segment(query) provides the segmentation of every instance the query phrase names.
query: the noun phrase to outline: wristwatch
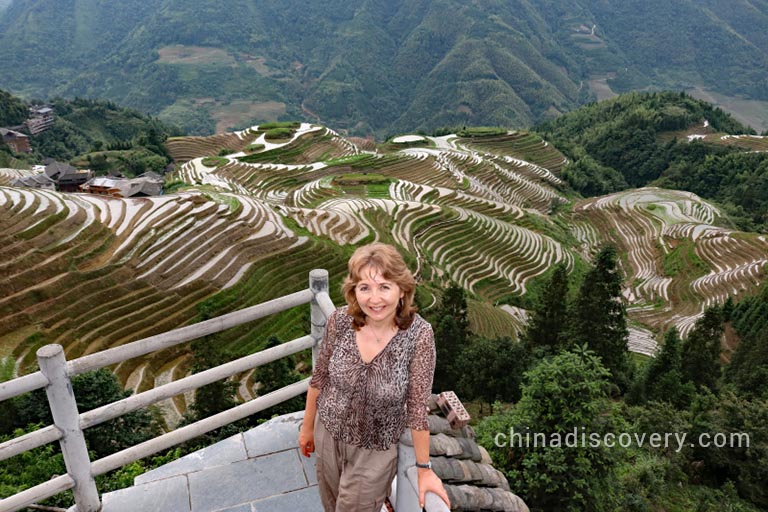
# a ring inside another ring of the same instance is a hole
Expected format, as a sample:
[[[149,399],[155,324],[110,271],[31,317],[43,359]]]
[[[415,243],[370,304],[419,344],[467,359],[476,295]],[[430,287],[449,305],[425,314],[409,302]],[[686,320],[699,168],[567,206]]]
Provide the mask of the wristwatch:
[[[423,463],[416,462],[415,465],[418,468],[428,469],[432,469],[432,464],[431,459],[429,462]]]

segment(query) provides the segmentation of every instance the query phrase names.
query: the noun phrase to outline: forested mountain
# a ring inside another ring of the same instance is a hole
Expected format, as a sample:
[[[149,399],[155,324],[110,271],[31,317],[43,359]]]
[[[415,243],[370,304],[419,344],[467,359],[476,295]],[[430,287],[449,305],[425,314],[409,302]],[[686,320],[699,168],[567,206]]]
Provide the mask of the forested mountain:
[[[608,2],[604,0],[488,1],[476,4],[452,0],[368,1],[230,0],[224,4],[201,0],[96,2],[83,0],[13,1],[0,11],[0,44],[5,53],[0,61],[0,86],[27,97],[60,95],[105,98],[158,115],[199,134],[283,118],[302,118],[320,122],[351,134],[384,134],[443,126],[484,125],[527,126],[555,116],[595,97],[588,84],[601,77],[616,91],[644,88],[701,88],[728,95],[768,101],[768,1],[693,0]]]
[[[542,136],[564,151],[573,163],[565,170],[564,177],[574,189],[587,196],[599,195],[648,185],[689,191],[722,204],[742,230],[768,231],[768,155],[764,137],[757,137],[721,110],[681,93],[663,92],[643,94],[632,93],[584,107],[536,127]]]
[[[158,120],[131,109],[106,101],[80,99],[68,100],[58,98],[49,103],[55,111],[53,127],[29,138],[32,152],[24,154],[16,154],[6,145],[0,142],[0,167],[22,166],[28,168],[49,158],[63,161],[72,161],[75,165],[92,169],[98,172],[119,171],[129,175],[138,175],[148,170],[162,172],[171,159],[162,143],[173,130]],[[23,124],[29,115],[29,104],[0,89],[0,126],[13,126]]]

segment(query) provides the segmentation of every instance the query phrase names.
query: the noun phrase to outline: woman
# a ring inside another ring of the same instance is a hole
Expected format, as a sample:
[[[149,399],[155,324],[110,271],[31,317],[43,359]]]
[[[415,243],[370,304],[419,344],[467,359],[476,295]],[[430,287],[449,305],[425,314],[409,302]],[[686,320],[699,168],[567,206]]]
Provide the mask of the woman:
[[[417,314],[413,303],[415,282],[401,255],[390,245],[375,243],[358,248],[349,260],[349,271],[342,288],[347,304],[330,315],[308,392],[304,420],[299,436],[299,446],[306,457],[317,448],[317,473],[320,495],[325,510],[343,512],[379,511],[387,496],[397,469],[397,443],[405,428],[411,428],[418,471],[419,500],[423,507],[425,492],[436,492],[448,505],[449,501],[441,481],[429,467],[428,399],[430,395],[435,363],[434,337],[431,326]]]

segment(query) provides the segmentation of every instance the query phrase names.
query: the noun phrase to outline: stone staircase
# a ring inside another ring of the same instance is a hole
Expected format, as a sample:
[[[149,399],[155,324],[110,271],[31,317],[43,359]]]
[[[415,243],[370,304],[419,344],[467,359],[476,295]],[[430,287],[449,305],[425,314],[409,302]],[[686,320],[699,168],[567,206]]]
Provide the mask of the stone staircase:
[[[300,455],[298,447],[298,433],[304,411],[275,418],[249,431],[237,435],[139,476],[135,479],[134,486],[103,495],[102,512],[272,512],[292,511],[323,512],[317,490],[314,455],[308,459]]]

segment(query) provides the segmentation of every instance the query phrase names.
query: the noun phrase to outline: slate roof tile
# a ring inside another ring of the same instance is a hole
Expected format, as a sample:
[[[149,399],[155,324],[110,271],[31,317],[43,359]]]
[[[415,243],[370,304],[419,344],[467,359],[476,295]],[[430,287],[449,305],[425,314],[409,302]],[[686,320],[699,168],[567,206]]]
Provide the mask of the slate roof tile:
[[[437,404],[435,395],[430,402],[430,415],[428,419],[430,431],[430,455],[435,473],[442,479],[452,504],[452,510],[465,511],[495,511],[528,512],[528,508],[522,499],[511,492],[509,484],[503,473],[493,467],[491,458],[485,448],[477,444],[474,430],[469,425],[456,429],[452,428]]]

